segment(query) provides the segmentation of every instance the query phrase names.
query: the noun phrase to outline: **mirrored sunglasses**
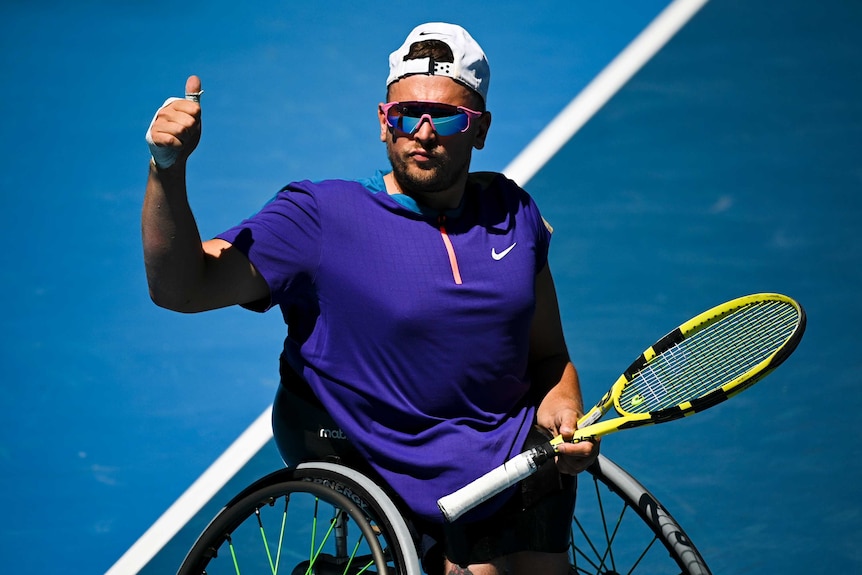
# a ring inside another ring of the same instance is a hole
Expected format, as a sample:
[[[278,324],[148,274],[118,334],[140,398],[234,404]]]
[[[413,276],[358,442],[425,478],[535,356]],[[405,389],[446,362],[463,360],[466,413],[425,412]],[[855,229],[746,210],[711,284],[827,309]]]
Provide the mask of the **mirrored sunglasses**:
[[[423,121],[427,120],[431,125],[432,129],[440,136],[449,136],[465,132],[469,128],[471,120],[482,116],[482,112],[478,112],[464,107],[435,102],[417,101],[409,101],[405,102],[391,102],[380,106],[389,127],[408,134],[413,134],[418,130]]]

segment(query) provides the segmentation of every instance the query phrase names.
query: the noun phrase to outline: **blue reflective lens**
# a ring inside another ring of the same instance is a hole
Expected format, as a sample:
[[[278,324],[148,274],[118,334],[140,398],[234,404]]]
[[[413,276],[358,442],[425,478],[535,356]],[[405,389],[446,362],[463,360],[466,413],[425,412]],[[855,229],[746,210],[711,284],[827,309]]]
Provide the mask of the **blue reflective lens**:
[[[432,127],[437,134],[441,136],[447,136],[456,134],[464,131],[468,125],[468,116],[464,113],[460,113],[452,116],[434,118],[429,115],[426,117],[431,121]],[[405,132],[413,134],[420,127],[422,119],[425,115],[419,117],[407,116],[400,116],[400,124],[399,129]]]
[[[457,107],[444,104],[411,102],[413,103],[396,103],[388,107],[386,114],[387,123],[392,127],[409,134],[415,133],[426,119],[430,121],[432,128],[440,136],[451,136],[465,131],[469,126],[470,118],[468,113]]]

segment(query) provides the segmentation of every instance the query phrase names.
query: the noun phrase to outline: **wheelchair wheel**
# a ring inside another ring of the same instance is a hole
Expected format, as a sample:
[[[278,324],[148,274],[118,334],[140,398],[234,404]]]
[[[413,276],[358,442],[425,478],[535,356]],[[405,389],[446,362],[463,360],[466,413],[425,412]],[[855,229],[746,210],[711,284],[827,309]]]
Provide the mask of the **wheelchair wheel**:
[[[251,485],[231,501],[216,516],[195,543],[180,568],[179,575],[263,573],[299,575],[357,575],[362,574],[421,575],[413,535],[390,497],[367,476],[343,465],[324,462],[308,462],[291,469],[280,470]],[[709,569],[693,543],[661,503],[623,469],[602,455],[579,480],[576,514],[573,519],[570,551],[571,573],[601,575],[645,573],[680,573],[684,575],[710,575]]]
[[[576,510],[572,528],[572,543],[570,555],[573,574],[613,575],[625,573],[680,573],[684,575],[709,575],[710,571],[701,555],[683,530],[661,503],[642,485],[623,469],[602,455],[589,470],[589,476],[582,474],[579,483]]]
[[[261,573],[283,573],[293,575],[337,575],[380,574],[419,575],[421,571],[411,534],[394,503],[376,484],[362,474],[342,465],[322,462],[309,462],[288,470],[282,470],[268,476],[246,489],[223,508],[204,531],[186,557],[179,571],[181,575]]]

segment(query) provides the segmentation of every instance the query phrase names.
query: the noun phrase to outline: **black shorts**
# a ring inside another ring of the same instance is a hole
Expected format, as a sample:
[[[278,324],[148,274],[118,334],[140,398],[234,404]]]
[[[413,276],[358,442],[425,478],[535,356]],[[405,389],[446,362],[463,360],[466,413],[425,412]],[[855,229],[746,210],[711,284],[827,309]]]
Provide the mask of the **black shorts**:
[[[411,518],[420,538],[419,544],[426,572],[432,575],[442,571],[444,554],[452,562],[461,565],[489,563],[493,559],[521,551],[564,552],[568,547],[575,502],[576,477],[559,473],[554,461],[550,460],[540,467],[537,473],[524,480],[511,498],[490,518],[475,523],[431,524]],[[279,450],[288,466],[309,459],[319,459],[333,456],[367,474],[379,482],[385,484],[348,442],[324,438],[318,431],[336,426],[305,384],[297,375],[291,379],[284,376],[294,373],[283,366],[282,383],[276,396],[273,411],[273,431]],[[524,450],[542,443],[548,438],[533,429],[525,442]]]
[[[520,487],[504,506],[492,516],[479,522],[465,524],[429,525],[421,524],[415,525],[426,541],[430,538],[435,544],[425,546],[423,564],[428,574],[439,573],[443,564],[443,555],[453,563],[463,565],[487,563],[496,558],[518,552],[529,551],[556,553],[564,552],[568,549],[576,494],[576,477],[559,473],[554,461],[550,460],[541,466],[537,472],[522,482]],[[537,431],[532,431],[525,444],[525,449],[546,441],[546,437]]]

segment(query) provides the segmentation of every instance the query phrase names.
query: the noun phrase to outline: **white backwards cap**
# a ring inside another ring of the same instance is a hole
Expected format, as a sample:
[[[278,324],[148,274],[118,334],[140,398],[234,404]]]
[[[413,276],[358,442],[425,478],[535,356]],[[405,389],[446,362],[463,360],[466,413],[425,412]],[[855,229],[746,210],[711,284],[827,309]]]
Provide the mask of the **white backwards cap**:
[[[481,48],[465,29],[453,24],[435,22],[423,24],[417,27],[410,33],[402,46],[389,56],[390,71],[386,87],[406,76],[418,74],[446,76],[455,80],[478,93],[486,103],[490,77],[490,69],[486,56]],[[439,40],[449,46],[454,56],[454,62],[444,62],[436,61],[431,58],[405,59],[413,44],[428,40]]]

